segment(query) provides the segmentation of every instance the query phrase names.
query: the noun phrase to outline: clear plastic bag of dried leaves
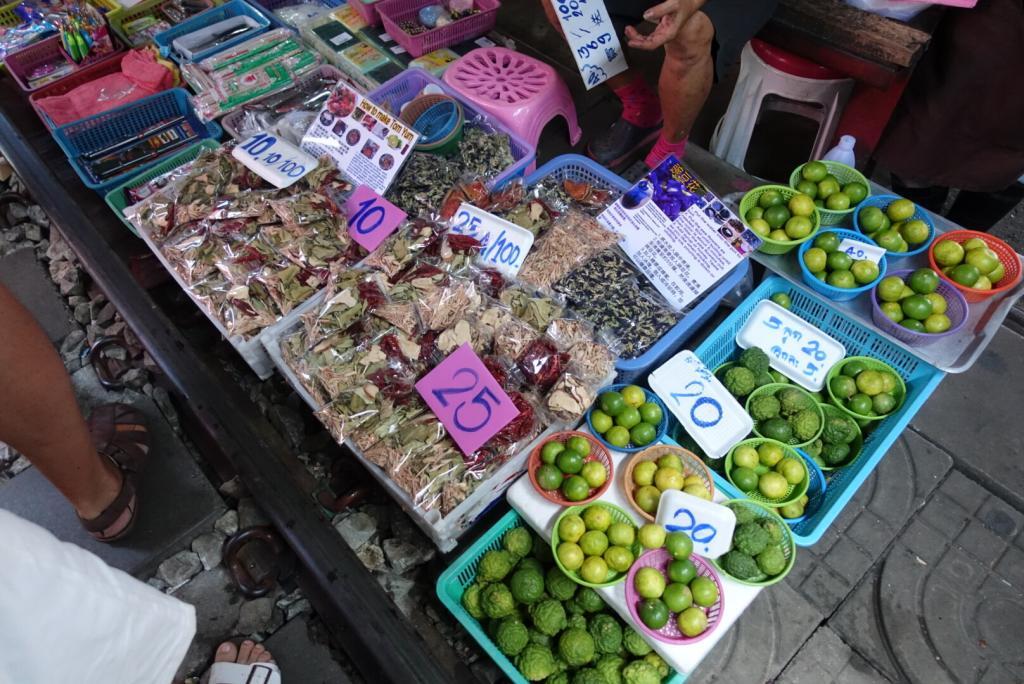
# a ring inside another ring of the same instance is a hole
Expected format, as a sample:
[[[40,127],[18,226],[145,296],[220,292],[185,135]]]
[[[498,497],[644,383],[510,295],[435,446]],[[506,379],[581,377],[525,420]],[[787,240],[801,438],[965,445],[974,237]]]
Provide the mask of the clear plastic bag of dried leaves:
[[[413,219],[399,228],[395,233],[390,236],[361,263],[363,267],[380,270],[390,281],[400,275],[426,248],[439,239],[442,229],[439,225],[423,219]]]
[[[561,216],[534,244],[519,274],[521,280],[541,288],[547,288],[586,261],[617,243],[619,239],[618,234],[603,227],[592,217],[578,211],[570,210]]]
[[[470,280],[456,277],[451,277],[446,284],[427,293],[417,301],[417,314],[427,329],[439,332],[450,327],[461,317],[479,310],[483,303],[483,297],[478,291],[474,282]]]
[[[267,286],[259,278],[252,277],[246,283],[234,285],[226,292],[217,315],[224,325],[229,336],[238,336],[248,340],[263,329],[273,324],[280,318],[281,314]]]
[[[302,315],[302,320],[306,328],[308,337],[314,342],[346,330],[374,309],[386,303],[387,298],[379,281],[379,274],[367,270],[341,267],[335,269],[327,284],[323,299],[315,309]]]
[[[522,286],[515,286],[507,288],[500,293],[499,298],[515,315],[530,325],[539,332],[543,332],[553,320],[561,316],[564,311],[564,304],[554,297],[530,290]]]

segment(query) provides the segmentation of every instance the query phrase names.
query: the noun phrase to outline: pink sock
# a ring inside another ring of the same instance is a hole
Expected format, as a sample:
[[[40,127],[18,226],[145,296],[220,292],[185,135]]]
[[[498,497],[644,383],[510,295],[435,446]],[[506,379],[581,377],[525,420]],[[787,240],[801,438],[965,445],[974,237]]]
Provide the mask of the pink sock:
[[[662,115],[659,97],[655,91],[650,88],[642,77],[637,77],[624,86],[617,88],[613,91],[623,104],[622,118],[626,121],[642,128],[648,128],[658,125],[662,119]]]
[[[668,141],[663,132],[658,138],[652,149],[645,158],[645,163],[649,168],[653,169],[661,163],[667,156],[672,155],[681,160],[684,155],[687,142],[687,138],[684,137],[681,141],[673,143]]]

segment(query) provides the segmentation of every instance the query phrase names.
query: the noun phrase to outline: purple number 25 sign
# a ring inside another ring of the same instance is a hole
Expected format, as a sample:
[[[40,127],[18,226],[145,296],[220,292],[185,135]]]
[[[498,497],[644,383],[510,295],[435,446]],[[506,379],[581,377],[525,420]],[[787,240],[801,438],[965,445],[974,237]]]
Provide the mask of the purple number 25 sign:
[[[478,449],[519,414],[518,409],[467,343],[458,348],[416,384],[416,389],[447,430],[464,454],[469,455]]]

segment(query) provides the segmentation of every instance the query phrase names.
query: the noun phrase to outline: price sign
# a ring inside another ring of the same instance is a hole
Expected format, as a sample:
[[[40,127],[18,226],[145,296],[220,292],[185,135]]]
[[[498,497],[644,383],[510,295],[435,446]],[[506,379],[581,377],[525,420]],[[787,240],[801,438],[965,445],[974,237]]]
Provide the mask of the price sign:
[[[869,260],[877,264],[881,261],[887,251],[880,247],[856,240],[845,238],[839,244],[838,250],[847,254],[854,260]]]
[[[753,420],[736,400],[692,351],[684,350],[654,371],[649,378],[650,387],[665,403],[684,427],[687,432],[711,458],[722,458],[732,446],[749,434],[753,427]]]
[[[829,370],[847,354],[843,344],[794,314],[766,298],[759,302],[736,337],[736,343],[743,349],[756,345],[768,354],[771,366],[808,390],[815,391],[822,389]]]
[[[510,276],[515,276],[519,272],[534,241],[534,236],[530,231],[466,203],[462,203],[451,221],[451,232],[471,236],[481,242],[482,246],[478,259],[485,264],[493,267]]]
[[[584,82],[588,90],[602,83],[609,78],[622,72],[628,68],[614,27],[602,0],[549,0],[554,8],[559,20],[560,26],[572,52]]]
[[[371,188],[365,185],[359,185],[346,201],[346,210],[348,218],[348,231],[353,240],[372,253],[407,217],[406,213],[382,197]]]
[[[519,410],[487,369],[468,343],[454,351],[416,384],[417,391],[446,428],[465,455],[471,454],[519,415]]]
[[[305,175],[316,166],[317,160],[294,145],[265,132],[261,132],[251,136],[233,149],[232,155],[248,168],[278,188],[286,188]]]
[[[729,550],[736,521],[734,512],[727,507],[677,490],[667,490],[660,499],[655,521],[670,532],[677,531],[685,532],[693,542],[694,552],[705,558],[717,558]]]

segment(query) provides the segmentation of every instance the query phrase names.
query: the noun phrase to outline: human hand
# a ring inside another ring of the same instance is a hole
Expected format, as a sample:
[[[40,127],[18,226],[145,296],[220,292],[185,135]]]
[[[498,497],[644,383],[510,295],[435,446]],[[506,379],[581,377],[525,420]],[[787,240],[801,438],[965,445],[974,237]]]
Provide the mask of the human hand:
[[[643,15],[645,20],[656,24],[655,29],[648,35],[641,34],[634,26],[625,27],[625,36],[630,47],[649,51],[657,49],[676,37],[681,27],[698,8],[701,3],[690,0],[667,0],[647,10]]]

